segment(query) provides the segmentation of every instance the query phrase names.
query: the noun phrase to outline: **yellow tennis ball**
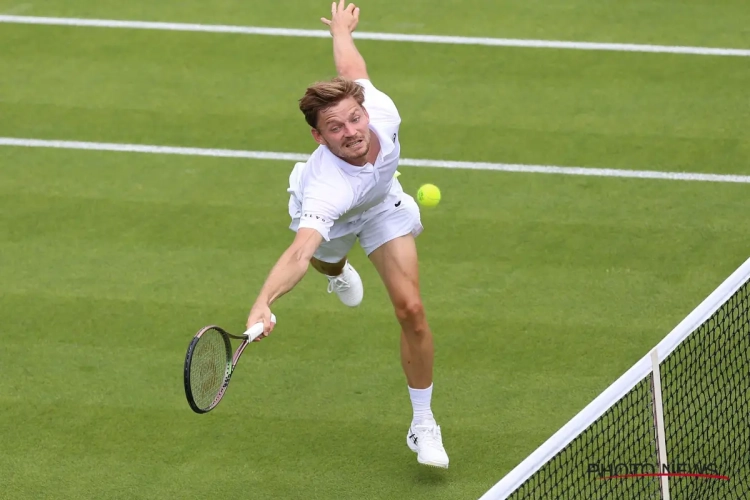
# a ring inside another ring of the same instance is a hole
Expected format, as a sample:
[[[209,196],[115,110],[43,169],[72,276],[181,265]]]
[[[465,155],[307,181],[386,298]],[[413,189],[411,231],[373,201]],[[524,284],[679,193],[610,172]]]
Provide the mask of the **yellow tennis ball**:
[[[432,207],[436,206],[439,202],[441,198],[441,194],[439,188],[432,184],[425,184],[420,187],[417,194],[417,200],[420,205],[428,207]]]

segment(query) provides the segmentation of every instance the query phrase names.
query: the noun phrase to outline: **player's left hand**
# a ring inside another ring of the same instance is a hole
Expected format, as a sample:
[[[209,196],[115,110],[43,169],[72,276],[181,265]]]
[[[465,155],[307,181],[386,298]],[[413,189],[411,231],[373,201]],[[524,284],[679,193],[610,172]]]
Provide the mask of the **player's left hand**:
[[[324,24],[328,25],[332,34],[342,33],[350,34],[355,30],[358,24],[360,9],[351,3],[346,7],[345,0],[341,0],[337,3],[333,1],[332,6],[332,15],[331,19],[321,18],[321,20]]]

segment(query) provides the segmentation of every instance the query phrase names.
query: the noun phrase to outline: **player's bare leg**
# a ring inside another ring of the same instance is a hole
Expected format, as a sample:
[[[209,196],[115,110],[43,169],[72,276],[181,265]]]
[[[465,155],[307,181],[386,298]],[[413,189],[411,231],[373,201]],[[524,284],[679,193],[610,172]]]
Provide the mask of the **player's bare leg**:
[[[340,262],[334,263],[328,263],[317,259],[313,257],[310,262],[313,268],[319,272],[327,276],[337,276],[341,274],[347,261],[346,255]]]
[[[429,327],[419,291],[418,260],[415,240],[411,234],[391,240],[371,253],[370,258],[380,275],[387,289],[392,302],[396,316],[401,326],[401,354],[402,366],[408,383],[413,409],[413,419],[407,437],[407,443],[412,450],[418,453],[418,461],[423,464],[448,468],[449,460],[442,443],[441,431],[434,418],[431,407],[434,350],[432,333]]]
[[[363,296],[363,287],[361,279],[359,275],[353,267],[348,263],[347,256],[337,263],[328,263],[320,260],[313,257],[310,262],[313,268],[322,274],[325,275],[329,282],[328,289],[329,293],[335,292],[343,303],[348,306],[353,307],[357,306],[361,303]]]

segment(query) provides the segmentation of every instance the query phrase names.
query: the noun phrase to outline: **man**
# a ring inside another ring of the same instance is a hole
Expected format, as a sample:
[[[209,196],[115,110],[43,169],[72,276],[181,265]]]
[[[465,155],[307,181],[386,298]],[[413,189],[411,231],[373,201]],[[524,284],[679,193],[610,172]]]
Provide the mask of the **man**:
[[[346,306],[358,306],[363,298],[363,286],[359,275],[347,260],[347,255],[357,238],[378,272],[388,292],[401,328],[401,357],[413,408],[413,419],[407,434],[407,446],[416,453],[420,464],[448,468],[449,460],[442,443],[441,431],[434,418],[431,409],[433,358],[433,340],[420,297],[415,237],[423,231],[418,207],[413,198],[404,193],[395,175],[400,151],[398,132],[401,120],[393,101],[370,82],[365,63],[354,44],[352,34],[358,23],[360,9],[342,0],[332,5],[332,19],[321,19],[330,29],[333,39],[334,60],[339,77],[310,86],[300,101],[300,108],[319,146],[306,163],[297,164],[290,177],[290,213],[296,237],[272,269],[249,314],[247,326],[263,321],[264,331],[258,341],[272,331],[270,305],[294,287],[305,275],[309,264],[328,278],[328,293],[335,292]]]

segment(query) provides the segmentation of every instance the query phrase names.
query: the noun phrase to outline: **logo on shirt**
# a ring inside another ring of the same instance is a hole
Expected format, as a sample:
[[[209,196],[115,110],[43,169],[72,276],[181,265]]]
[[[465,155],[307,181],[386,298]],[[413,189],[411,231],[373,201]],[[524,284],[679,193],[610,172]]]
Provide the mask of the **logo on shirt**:
[[[394,133],[392,137],[392,140],[394,143],[395,144],[397,137],[397,133]]]
[[[302,214],[302,218],[308,219],[309,220],[313,220],[313,219],[326,223],[328,222],[326,218],[322,216],[319,215],[306,212]]]

